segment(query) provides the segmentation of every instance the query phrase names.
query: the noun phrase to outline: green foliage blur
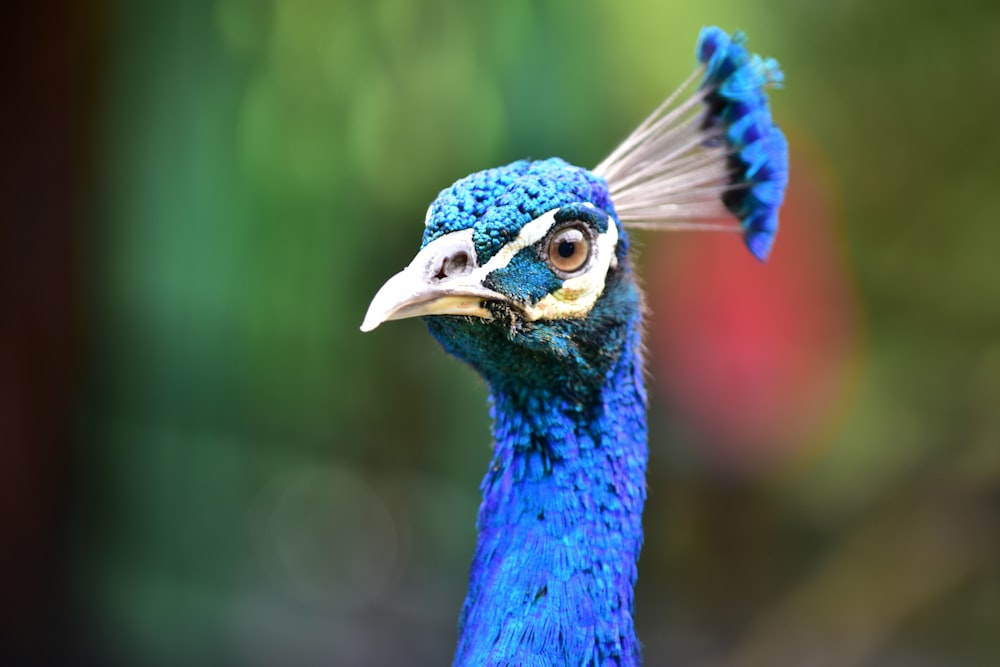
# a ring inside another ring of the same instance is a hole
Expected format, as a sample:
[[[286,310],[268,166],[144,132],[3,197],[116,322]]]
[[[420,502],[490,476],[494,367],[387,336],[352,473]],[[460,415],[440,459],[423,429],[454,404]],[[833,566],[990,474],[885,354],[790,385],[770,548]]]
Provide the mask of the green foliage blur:
[[[800,462],[737,478],[713,472],[693,448],[678,456],[671,430],[653,419],[650,499],[636,613],[648,664],[984,666],[1000,660],[1000,232],[995,208],[1000,136],[993,125],[1000,95],[1000,12],[995,3],[869,2],[550,2],[181,0],[111,5],[97,116],[97,228],[87,240],[81,269],[90,360],[79,402],[81,449],[74,500],[72,564],[80,617],[99,665],[440,665],[449,662],[474,539],[478,484],[490,455],[486,389],[470,370],[443,354],[417,321],[403,321],[364,335],[357,330],[369,300],[383,280],[406,264],[418,246],[425,208],[440,189],[469,172],[530,156],[594,165],[692,69],[694,40],[703,24],[747,31],[752,46],[781,60],[788,86],[771,96],[776,118],[826,181],[862,323],[854,377],[819,452]]]

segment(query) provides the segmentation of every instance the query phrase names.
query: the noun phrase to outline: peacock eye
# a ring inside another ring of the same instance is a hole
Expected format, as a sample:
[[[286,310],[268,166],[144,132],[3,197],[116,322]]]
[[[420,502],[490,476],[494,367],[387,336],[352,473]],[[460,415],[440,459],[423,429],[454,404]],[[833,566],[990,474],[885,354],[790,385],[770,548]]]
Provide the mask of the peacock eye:
[[[587,265],[590,259],[592,245],[590,236],[580,224],[576,224],[559,229],[549,238],[547,252],[548,263],[555,272],[563,277],[579,271]]]

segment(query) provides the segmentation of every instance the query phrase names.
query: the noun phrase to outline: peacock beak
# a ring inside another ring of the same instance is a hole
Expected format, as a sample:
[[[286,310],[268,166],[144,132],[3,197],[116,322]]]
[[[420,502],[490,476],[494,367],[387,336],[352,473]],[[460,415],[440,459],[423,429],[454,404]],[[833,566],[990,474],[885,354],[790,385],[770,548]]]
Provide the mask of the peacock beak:
[[[441,236],[421,249],[408,266],[388,280],[374,296],[360,329],[364,332],[371,331],[386,321],[432,315],[464,315],[490,319],[492,314],[482,305],[484,301],[508,301],[507,297],[481,285],[485,274],[477,264],[471,228]]]

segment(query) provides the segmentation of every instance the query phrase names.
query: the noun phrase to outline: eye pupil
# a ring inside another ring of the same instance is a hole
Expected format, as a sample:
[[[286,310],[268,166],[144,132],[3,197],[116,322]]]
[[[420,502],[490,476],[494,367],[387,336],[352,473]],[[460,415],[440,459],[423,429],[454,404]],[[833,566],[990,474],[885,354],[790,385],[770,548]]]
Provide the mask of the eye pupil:
[[[548,261],[551,268],[559,274],[574,273],[584,268],[590,258],[590,236],[578,226],[569,226],[555,232],[550,239],[548,246]]]

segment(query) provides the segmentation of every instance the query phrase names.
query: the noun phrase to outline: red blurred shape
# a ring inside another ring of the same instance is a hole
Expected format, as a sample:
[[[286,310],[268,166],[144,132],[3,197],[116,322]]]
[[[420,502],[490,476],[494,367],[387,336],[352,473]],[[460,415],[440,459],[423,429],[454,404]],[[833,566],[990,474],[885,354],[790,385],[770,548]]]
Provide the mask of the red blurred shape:
[[[653,317],[648,338],[657,394],[671,403],[672,411],[680,414],[715,464],[728,472],[751,473],[780,466],[825,440],[841,404],[858,337],[858,310],[833,224],[832,203],[818,176],[817,161],[808,155],[793,155],[789,190],[781,214],[781,228],[769,263],[761,265],[734,235],[718,234],[659,235],[652,238],[647,260],[648,291]]]

